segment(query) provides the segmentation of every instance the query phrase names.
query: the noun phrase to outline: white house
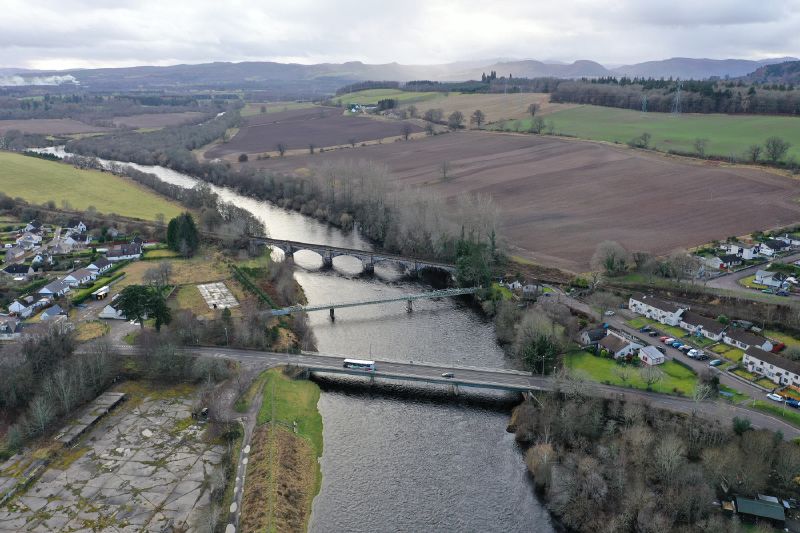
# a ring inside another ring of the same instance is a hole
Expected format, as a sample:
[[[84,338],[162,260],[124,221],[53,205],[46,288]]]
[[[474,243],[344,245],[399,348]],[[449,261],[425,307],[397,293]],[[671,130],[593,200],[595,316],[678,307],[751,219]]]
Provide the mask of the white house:
[[[56,304],[46,309],[41,313],[40,318],[41,321],[47,321],[57,316],[61,315],[65,315],[64,311],[60,306]]]
[[[125,316],[121,311],[117,309],[111,304],[104,306],[102,311],[97,316],[102,319],[109,319],[126,320]]]
[[[511,290],[518,290],[522,289],[522,283],[516,280],[515,281],[508,283],[506,283],[506,287]]]
[[[31,315],[32,309],[19,301],[16,300],[8,306],[8,310],[11,314],[19,316],[23,318],[27,318]]]
[[[723,339],[724,343],[734,346],[743,350],[746,350],[752,347],[760,348],[761,350],[768,351],[772,350],[773,344],[767,339],[744,330],[729,328],[723,335]]]
[[[73,287],[91,282],[97,277],[97,273],[93,270],[86,268],[81,268],[66,275],[62,280],[64,282]]]
[[[711,318],[705,317],[687,310],[683,315],[678,326],[694,335],[700,336],[704,336],[709,339],[716,341],[721,341],[727,326]]]
[[[607,334],[606,328],[587,328],[580,333],[580,342],[582,346],[597,346],[598,342],[604,338]]]
[[[37,232],[41,230],[42,228],[42,224],[37,220],[32,220],[32,221],[28,223],[24,229],[24,231],[29,232]]]
[[[796,247],[800,246],[800,239],[798,239],[793,236],[788,234],[784,234],[783,236],[777,237],[776,238],[776,239],[784,242],[792,246]]]
[[[751,347],[746,350],[741,363],[746,367],[749,372],[760,374],[766,377],[779,385],[791,385],[800,386],[800,362],[794,361],[755,347]]]
[[[689,308],[652,296],[640,294],[631,297],[629,301],[629,309],[636,313],[658,321],[659,323],[675,326],[679,324],[681,315]]]
[[[788,284],[788,276],[782,273],[763,270],[757,270],[754,280],[755,283],[774,288],[785,288]]]
[[[49,283],[37,292],[42,295],[55,297],[62,296],[70,291],[70,285],[60,280]]]
[[[777,253],[781,252],[789,248],[789,244],[781,240],[775,239],[769,239],[768,241],[762,242],[758,244],[758,250],[760,254],[769,257],[773,257]]]
[[[645,364],[650,366],[663,364],[665,362],[665,358],[663,354],[654,346],[646,346],[639,349],[639,359]]]
[[[755,259],[758,256],[759,250],[757,245],[753,245],[740,243],[727,243],[721,246],[730,254],[736,255],[745,260]]]
[[[87,231],[87,226],[81,221],[77,219],[72,219],[74,220],[70,220],[66,226],[69,229],[77,233],[83,233]]]
[[[101,274],[105,272],[113,266],[113,263],[106,258],[102,257],[91,263],[86,268],[95,272],[98,274]]]
[[[0,340],[17,340],[21,335],[21,324],[17,319],[8,317],[0,317]]]
[[[642,345],[626,339],[616,332],[609,330],[607,335],[597,343],[599,347],[609,352],[615,359],[622,358],[635,353]]]
[[[107,259],[112,262],[124,260],[132,260],[140,258],[142,252],[141,245],[134,243],[124,244],[114,248],[107,253]]]
[[[702,264],[708,268],[714,270],[720,270],[726,268],[721,258],[716,256],[708,257],[700,256],[699,258]]]

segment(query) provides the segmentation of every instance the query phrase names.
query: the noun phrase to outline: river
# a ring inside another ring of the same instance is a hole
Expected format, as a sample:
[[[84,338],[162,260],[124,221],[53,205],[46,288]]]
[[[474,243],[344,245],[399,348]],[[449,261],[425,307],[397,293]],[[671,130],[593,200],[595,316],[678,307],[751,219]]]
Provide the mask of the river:
[[[391,531],[458,531],[553,532],[552,522],[533,491],[520,449],[506,429],[511,402],[494,394],[449,397],[450,392],[428,387],[400,387],[388,385],[375,390],[357,383],[319,381],[323,391],[318,406],[323,418],[324,452],[320,463],[324,482],[313,504],[310,531],[386,532]],[[465,305],[453,300],[429,301],[415,301],[413,313],[407,313],[403,302],[337,310],[335,323],[324,313],[309,314],[319,351],[402,361],[414,360],[445,364],[491,367],[512,367],[494,341],[493,326]],[[416,282],[401,281],[398,272],[377,265],[375,279],[357,278],[361,262],[354,258],[336,257],[333,272],[318,271],[322,259],[310,252],[296,252],[296,277],[311,304],[342,300],[368,299],[429,289]],[[356,231],[344,232],[298,213],[212,186],[223,199],[251,211],[264,222],[271,237],[369,250],[371,244]],[[166,168],[128,164],[176,185],[193,186],[197,180]],[[49,150],[63,156],[63,150]]]

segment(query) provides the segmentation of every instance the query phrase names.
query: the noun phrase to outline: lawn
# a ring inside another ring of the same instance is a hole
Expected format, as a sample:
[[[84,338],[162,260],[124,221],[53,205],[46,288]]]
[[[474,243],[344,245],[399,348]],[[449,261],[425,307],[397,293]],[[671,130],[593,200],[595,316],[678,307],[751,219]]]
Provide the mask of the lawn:
[[[631,319],[626,322],[630,327],[638,329],[642,328],[642,327],[654,324],[659,324],[655,321],[644,317],[636,317]]]
[[[771,414],[783,419],[796,426],[800,427],[800,412],[777,402],[757,400],[751,405],[757,410]]]
[[[272,369],[266,372],[266,382],[263,389],[263,400],[257,419],[259,424],[264,424],[270,421],[291,427],[295,421],[297,425],[297,433],[310,441],[319,458],[322,453],[322,418],[316,406],[320,396],[320,388],[314,383],[307,380],[294,380],[284,375],[281,369]]]
[[[144,252],[143,258],[147,260],[176,258],[181,257],[179,253],[169,249],[165,249],[145,249]]]
[[[221,254],[212,250],[203,248],[191,259],[167,259],[172,268],[170,283],[178,285],[192,284],[226,280],[230,277],[230,271],[224,263]],[[142,284],[145,273],[150,269],[156,268],[157,264],[149,261],[139,261],[127,265],[124,269],[126,276],[117,285],[119,290],[129,285]]]
[[[618,386],[646,389],[646,385],[639,372],[639,368],[630,367],[630,375],[626,382],[618,374],[618,368],[622,366],[613,360],[595,356],[586,352],[567,356],[565,363],[566,367],[573,371],[578,371],[586,374],[591,380]],[[674,361],[668,361],[658,367],[664,374],[663,379],[652,386],[652,391],[674,395],[676,390],[687,396],[691,394],[697,384],[697,378],[693,371],[682,366]]]
[[[164,198],[134,182],[111,174],[98,171],[77,169],[67,164],[6,152],[0,152],[0,181],[3,185],[3,189],[15,197],[20,197],[29,202],[39,204],[52,200],[60,207],[66,201],[73,209],[84,210],[93,205],[100,213],[115,213],[125,216],[155,221],[157,213],[163,214],[167,220],[178,215],[183,210],[179,205]]]
[[[379,100],[388,99],[394,99],[399,101],[399,103],[404,104],[434,99],[443,96],[443,93],[433,92],[409,92],[396,89],[370,89],[342,95],[333,98],[332,100],[345,106],[351,103],[356,103],[364,105],[370,105],[377,104]]]
[[[755,275],[751,275],[738,280],[738,284],[742,285],[744,287],[752,289],[763,289],[767,287],[764,285],[758,284],[754,282],[755,278]]]
[[[741,369],[737,369],[731,372],[742,378],[749,381],[753,381],[755,380],[757,376],[745,370]]]
[[[765,336],[773,340],[778,342],[783,343],[788,347],[800,347],[800,340],[797,339],[787,334],[773,330],[765,330],[764,332]]]
[[[95,320],[89,321],[79,323],[76,329],[75,339],[79,342],[84,342],[98,338],[106,334],[110,330],[110,326],[107,323]]]
[[[623,144],[647,131],[652,135],[651,145],[662,151],[675,150],[683,152],[694,152],[693,143],[698,138],[708,139],[707,153],[726,157],[732,154],[741,155],[751,144],[762,144],[771,136],[778,136],[792,144],[786,157],[800,157],[800,132],[796,117],[757,115],[692,114],[647,113],[631,110],[587,105],[555,112],[545,119],[554,122],[556,133]],[[522,120],[521,129],[528,129],[531,120]]]
[[[753,382],[756,384],[769,390],[771,390],[777,387],[777,386],[774,382],[767,378],[761,378]]]
[[[711,350],[712,351],[731,361],[738,362],[742,360],[744,353],[741,349],[734,347],[729,346],[725,344],[720,343],[712,347]]]
[[[265,105],[265,114],[300,109],[304,109],[314,107],[314,104],[307,102],[269,102],[265,103],[249,103],[245,105],[240,112],[241,117],[245,117],[254,116],[262,114],[261,107]]]

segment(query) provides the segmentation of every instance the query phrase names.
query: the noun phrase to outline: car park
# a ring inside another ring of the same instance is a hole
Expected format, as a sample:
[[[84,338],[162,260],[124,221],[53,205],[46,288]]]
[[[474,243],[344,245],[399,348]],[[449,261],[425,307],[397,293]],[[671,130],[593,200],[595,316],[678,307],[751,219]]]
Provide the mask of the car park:
[[[709,366],[711,367],[715,367],[719,366],[723,364],[723,361],[719,359],[714,359],[709,362]]]
[[[781,396],[775,393],[770,393],[766,395],[768,399],[772,400],[773,401],[780,402],[780,403],[784,402],[784,398]]]

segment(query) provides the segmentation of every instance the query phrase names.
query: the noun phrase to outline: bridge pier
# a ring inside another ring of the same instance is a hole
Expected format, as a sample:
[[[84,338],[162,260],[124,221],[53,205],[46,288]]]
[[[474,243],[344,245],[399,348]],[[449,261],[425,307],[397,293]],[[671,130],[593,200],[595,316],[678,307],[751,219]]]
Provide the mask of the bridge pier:
[[[368,262],[362,260],[363,272],[363,273],[371,275],[374,274],[374,268],[375,266],[373,261],[371,260]]]
[[[333,266],[333,257],[331,253],[326,253],[322,255],[322,269],[327,270],[327,269],[331,269]]]
[[[284,251],[285,260],[286,259],[293,258],[294,253],[294,249],[290,246],[288,246]]]
[[[413,305],[412,300],[407,300],[407,313],[409,313],[413,312]]]
[[[335,310],[334,308],[330,308],[329,311],[330,319],[331,321],[335,321]]]

